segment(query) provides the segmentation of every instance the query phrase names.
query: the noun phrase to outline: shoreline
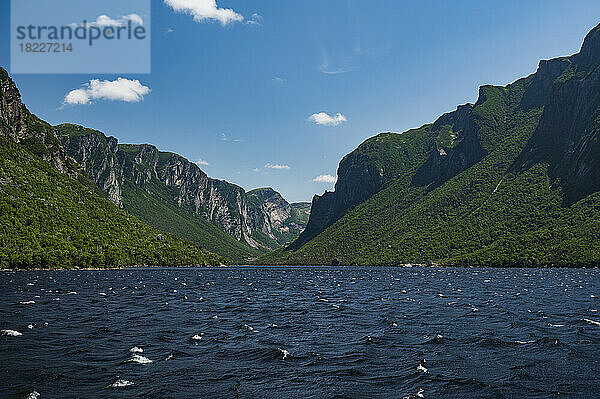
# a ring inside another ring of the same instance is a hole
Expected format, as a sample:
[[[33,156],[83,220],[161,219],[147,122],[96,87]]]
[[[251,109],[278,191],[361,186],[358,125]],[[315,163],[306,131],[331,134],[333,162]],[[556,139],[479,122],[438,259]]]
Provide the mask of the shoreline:
[[[362,268],[368,269],[399,268],[407,269],[416,268],[441,269],[451,268],[460,269],[598,269],[600,266],[486,266],[458,265],[420,264],[409,263],[400,265],[257,265],[253,264],[219,265],[160,266],[153,266],[145,265],[98,268],[0,268],[0,272],[55,271],[102,271],[144,269],[213,269],[244,268],[313,268],[357,269]]]

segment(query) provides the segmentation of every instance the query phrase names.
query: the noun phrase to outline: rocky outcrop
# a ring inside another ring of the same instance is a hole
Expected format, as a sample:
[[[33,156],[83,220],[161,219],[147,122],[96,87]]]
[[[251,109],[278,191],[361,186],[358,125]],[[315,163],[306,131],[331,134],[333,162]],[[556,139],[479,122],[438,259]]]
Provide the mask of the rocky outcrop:
[[[36,155],[49,162],[60,171],[76,176],[79,170],[77,166],[65,153],[53,127],[30,113],[21,100],[20,92],[6,71],[0,67],[0,133],[15,142],[22,145]]]

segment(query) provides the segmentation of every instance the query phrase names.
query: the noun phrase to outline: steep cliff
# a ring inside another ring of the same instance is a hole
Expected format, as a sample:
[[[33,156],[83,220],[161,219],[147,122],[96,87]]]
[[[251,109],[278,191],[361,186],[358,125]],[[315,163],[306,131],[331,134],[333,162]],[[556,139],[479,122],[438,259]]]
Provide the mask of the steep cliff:
[[[69,154],[83,166],[88,175],[113,203],[123,207],[128,212],[155,226],[201,244],[214,252],[235,254],[234,258],[241,260],[254,257],[266,250],[277,248],[297,237],[304,225],[283,224],[292,214],[291,206],[275,191],[266,196],[259,195],[260,190],[247,194],[243,188],[227,182],[210,178],[195,164],[174,153],[162,152],[152,145],[138,145],[118,144],[114,137],[106,137],[103,133],[74,125],[66,124],[55,127],[61,134],[61,139]],[[288,215],[284,220],[279,220],[282,215]]]
[[[580,52],[573,56],[541,61],[535,73],[504,87],[487,85],[481,87],[477,101],[463,106],[416,131],[419,142],[413,137],[398,144],[409,132],[390,137],[385,145],[364,157],[365,143],[341,161],[335,192],[315,198],[310,219],[305,233],[285,251],[276,256],[274,263],[327,264],[331,263],[392,264],[432,261],[449,264],[500,265],[591,265],[600,263],[600,162],[598,132],[600,121],[599,85],[600,29],[598,25],[586,38]],[[390,182],[384,180],[386,168],[399,170]],[[382,174],[373,173],[373,159],[381,159]],[[406,145],[413,149],[414,157],[400,155]],[[352,166],[359,174],[347,174],[349,159],[355,160]],[[364,142],[371,143],[381,137],[377,136]],[[399,165],[399,159],[406,161],[406,165]]]
[[[259,188],[251,191],[247,193],[253,215],[253,224],[265,235],[276,242],[281,245],[288,243],[298,237],[299,234],[303,232],[306,227],[310,213],[310,203],[298,203],[290,204],[277,192],[270,188]]]
[[[104,267],[144,265],[163,265],[168,266],[220,264],[226,260],[210,253],[197,246],[151,227],[121,210],[103,197],[101,193],[85,175],[80,165],[67,155],[57,136],[55,129],[29,112],[21,100],[17,88],[4,69],[0,69],[0,216],[0,268],[11,267],[23,268],[34,267]]]
[[[595,192],[600,191],[600,29],[597,27],[588,34],[579,53],[567,59],[561,59],[562,73],[553,81],[539,125],[519,161],[518,165],[521,170],[525,170],[539,162],[546,162],[550,165],[549,173],[553,183],[564,188],[565,204],[571,204]]]
[[[54,129],[51,125],[41,120],[31,113],[21,101],[21,94],[5,69],[0,68],[0,133],[6,136],[12,141],[21,145],[34,154],[49,162],[59,170],[75,176],[78,171],[77,165],[66,156]]]

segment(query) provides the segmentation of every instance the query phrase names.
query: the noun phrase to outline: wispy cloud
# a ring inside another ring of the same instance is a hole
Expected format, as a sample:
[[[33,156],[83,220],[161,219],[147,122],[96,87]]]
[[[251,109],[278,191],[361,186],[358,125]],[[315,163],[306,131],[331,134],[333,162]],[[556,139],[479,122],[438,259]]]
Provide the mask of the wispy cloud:
[[[329,58],[325,50],[321,47],[322,61],[318,66],[318,70],[323,73],[333,75],[346,73],[355,70],[356,68],[352,66],[334,67],[330,66]]]
[[[290,166],[283,164],[275,164],[267,163],[264,167],[269,169],[282,170],[289,170],[290,168]]]
[[[239,143],[244,142],[244,140],[240,138],[237,138],[233,139],[228,136],[224,133],[221,133],[221,140],[226,142],[230,142]]]
[[[210,163],[202,159],[197,160],[195,163],[195,164],[199,166],[209,166],[210,164]]]
[[[247,25],[251,25],[259,27],[263,25],[263,22],[264,20],[262,16],[256,13],[254,13],[251,17],[246,23]]]
[[[271,80],[276,83],[281,84],[285,83],[287,81],[283,78],[279,77],[275,77]]]
[[[347,119],[343,114],[339,113],[332,116],[324,112],[319,112],[321,113],[316,113],[311,115],[308,120],[322,126],[337,126],[342,123],[347,121]]]
[[[312,180],[313,182],[322,183],[327,183],[329,184],[336,183],[337,179],[336,177],[330,174],[323,174],[316,177]]]
[[[81,88],[70,91],[64,98],[63,105],[78,105],[89,104],[96,100],[120,101],[132,103],[142,101],[147,94],[151,91],[149,87],[142,85],[139,80],[131,80],[123,78],[119,78],[113,81],[105,80],[101,81],[97,79],[92,80],[88,83],[84,84]]]
[[[219,8],[215,0],[164,0],[164,3],[176,12],[184,13],[192,16],[195,21],[200,23],[210,21],[218,21],[221,25],[225,26],[232,23],[244,21],[244,16],[236,12],[232,9]]]
[[[258,168],[254,168],[252,171],[256,173],[260,172],[260,169]]]

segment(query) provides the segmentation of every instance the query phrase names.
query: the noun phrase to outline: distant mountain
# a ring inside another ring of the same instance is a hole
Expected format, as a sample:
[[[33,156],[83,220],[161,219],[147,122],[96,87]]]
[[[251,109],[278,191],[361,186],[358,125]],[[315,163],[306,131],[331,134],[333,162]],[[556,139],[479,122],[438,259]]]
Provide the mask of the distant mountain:
[[[384,133],[367,140],[340,162],[335,190],[314,198],[308,228],[285,251],[276,253],[270,262],[290,264],[393,264],[434,262],[451,265],[527,266],[532,265],[590,266],[600,263],[600,24],[588,34],[579,53],[572,56],[541,61],[535,73],[504,87],[488,85],[480,87],[478,102],[461,106],[432,123],[401,134]]]
[[[269,250],[275,249],[296,238],[305,227],[307,216],[304,208],[304,219],[298,217],[292,206],[278,193],[270,189],[261,189],[246,193],[243,188],[225,181],[209,178],[197,165],[174,153],[162,152],[152,145],[139,145],[119,144],[116,138],[105,136],[102,132],[71,124],[55,126],[67,154],[77,161],[100,190],[116,205],[151,225],[197,243],[210,250],[240,261],[255,257]]]
[[[151,227],[125,212],[106,199],[87,177],[82,167],[68,155],[61,143],[54,128],[30,113],[22,103],[19,92],[6,71],[0,67],[0,267],[94,267],[148,265],[182,266],[187,265],[218,265],[226,261],[224,257],[214,255],[196,245]],[[110,196],[115,197],[118,193],[110,191]]]

